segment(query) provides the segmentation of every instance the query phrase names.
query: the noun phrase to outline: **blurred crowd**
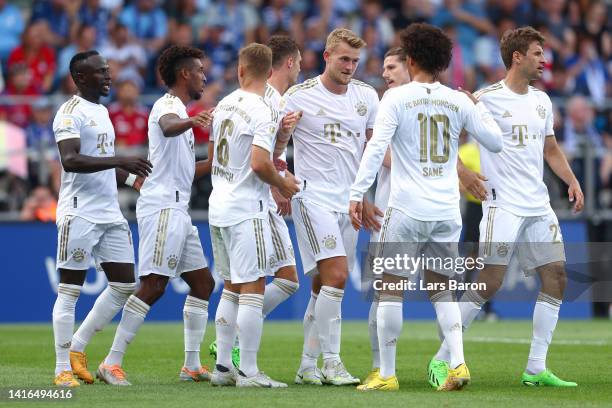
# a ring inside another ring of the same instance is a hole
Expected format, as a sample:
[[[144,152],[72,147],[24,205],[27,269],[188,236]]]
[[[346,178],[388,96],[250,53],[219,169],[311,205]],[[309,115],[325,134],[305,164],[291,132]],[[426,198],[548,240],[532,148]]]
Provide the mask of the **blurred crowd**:
[[[205,51],[208,84],[203,98],[189,110],[193,112],[214,106],[219,99],[237,87],[236,60],[239,48],[250,41],[265,42],[271,34],[285,33],[297,41],[303,53],[301,80],[317,75],[325,68],[322,55],[327,34],[335,27],[349,27],[363,37],[368,45],[364,48],[356,77],[384,92],[385,86],[381,76],[383,54],[398,43],[399,31],[412,22],[429,22],[442,28],[454,39],[453,61],[441,80],[450,86],[474,90],[500,80],[506,73],[499,53],[499,38],[507,29],[530,24],[547,36],[545,48],[548,65],[539,86],[553,98],[556,109],[556,134],[581,181],[591,176],[598,207],[611,207],[612,141],[611,127],[612,117],[612,42],[610,35],[611,6],[604,1],[588,0],[182,0],[55,0],[15,1],[0,0],[0,90],[0,211],[21,211],[23,219],[43,219],[49,212],[32,210],[33,203],[51,207],[59,187],[60,168],[51,125],[55,107],[76,90],[68,71],[70,58],[77,52],[96,48],[109,62],[113,79],[112,94],[106,102],[115,128],[118,155],[129,149],[146,153],[148,108],[164,89],[155,69],[155,60],[170,43],[195,45]],[[206,194],[194,194],[194,208],[207,208]],[[562,199],[564,189],[551,179],[550,190]],[[208,131],[198,131],[196,137],[199,145],[208,142]],[[205,179],[197,187],[201,193],[211,187]]]

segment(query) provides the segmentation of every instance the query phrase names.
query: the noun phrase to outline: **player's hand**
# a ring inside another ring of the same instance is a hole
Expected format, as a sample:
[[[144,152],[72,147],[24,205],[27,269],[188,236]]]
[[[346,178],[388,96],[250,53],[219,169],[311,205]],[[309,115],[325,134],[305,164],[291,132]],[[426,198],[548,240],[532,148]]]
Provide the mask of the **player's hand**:
[[[146,178],[138,176],[134,182],[132,188],[139,192],[140,192],[142,186]]]
[[[380,231],[381,225],[379,221],[379,217],[383,217],[384,215],[382,211],[372,203],[364,199],[363,204],[362,216],[363,224],[366,229],[370,231]]]
[[[575,179],[569,186],[568,191],[569,201],[574,203],[573,209],[573,213],[578,213],[582,211],[584,207],[584,195],[581,189],[579,182]]]
[[[128,173],[132,173],[140,177],[146,178],[151,171],[153,166],[149,160],[140,157],[134,156],[121,157],[121,161],[119,167],[128,172]]]
[[[464,168],[462,172],[458,175],[461,183],[466,190],[479,200],[482,201],[486,200],[487,196],[487,192],[485,186],[483,182],[488,180],[485,176],[479,173],[466,168]]]
[[[204,128],[209,126],[212,122],[213,118],[213,114],[214,108],[212,108],[208,110],[204,110],[195,115],[196,116],[191,117],[191,119],[194,124],[194,126],[196,126]]]
[[[458,91],[463,93],[467,95],[474,104],[478,104],[479,102],[480,101],[476,98],[474,96],[472,93],[466,90],[461,87],[458,87]]]
[[[301,118],[302,116],[302,111],[298,111],[294,112],[291,112],[284,116],[281,121],[281,130],[286,133],[291,133]]]
[[[284,161],[280,159],[276,158],[277,159],[273,159],[273,162],[277,171],[285,171],[287,168],[287,163]]]
[[[292,175],[287,175],[283,180],[282,185],[279,189],[280,194],[285,198],[291,199],[293,195],[300,191],[299,184],[298,180]]]
[[[362,202],[358,201],[350,201],[349,213],[351,220],[352,225],[355,230],[358,231],[360,230],[362,223],[362,217],[363,207]]]
[[[291,215],[291,204],[290,199],[283,197],[282,195],[276,187],[272,186],[271,189],[272,196],[277,206],[277,213],[282,216]]]

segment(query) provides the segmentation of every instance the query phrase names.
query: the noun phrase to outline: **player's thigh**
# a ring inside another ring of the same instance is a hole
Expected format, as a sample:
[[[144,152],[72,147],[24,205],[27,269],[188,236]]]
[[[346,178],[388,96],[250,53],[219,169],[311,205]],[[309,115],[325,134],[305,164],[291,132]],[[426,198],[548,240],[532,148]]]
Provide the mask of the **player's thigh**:
[[[177,270],[186,238],[191,226],[188,215],[178,210],[172,209],[164,209],[155,213],[138,219],[139,240],[139,276],[143,277],[152,274],[166,276],[171,278],[177,276]]]
[[[248,219],[230,227],[224,228],[224,239],[227,243],[226,247],[228,251],[231,282],[235,284],[240,284],[258,281],[259,279],[272,274],[274,265],[270,265],[270,261],[273,261],[272,252],[273,252],[271,238],[270,228],[267,219]]]
[[[479,256],[483,258],[486,265],[508,265],[514,253],[519,236],[524,225],[525,218],[511,213],[499,207],[491,207],[483,207],[483,217],[480,224],[480,233]]]
[[[230,268],[229,247],[229,235],[227,231],[227,227],[221,227],[210,225],[210,231],[214,265],[214,271],[220,278],[226,282],[231,282]]]
[[[460,239],[462,226],[461,219],[445,220],[432,222],[428,241],[424,246],[425,263],[424,269],[432,273],[426,273],[426,280],[429,281],[435,280],[440,281],[444,281],[453,276],[460,270],[457,265],[463,265],[463,260],[459,258],[458,243]]]
[[[134,282],[134,251],[131,231],[127,221],[103,225],[104,231],[98,243],[94,249],[96,259],[105,272],[109,281],[124,282]]]
[[[208,267],[208,263],[204,253],[200,238],[198,229],[191,224],[191,220],[189,220],[189,225],[187,228],[187,232],[177,268],[177,274],[180,274],[191,271],[207,269]]]
[[[83,271],[89,268],[90,261],[94,248],[98,243],[103,233],[103,229],[99,228],[97,224],[88,221],[83,218],[75,216],[65,216],[57,222],[58,228],[58,239],[56,263],[56,267],[59,269]]]
[[[294,252],[292,243],[287,225],[282,216],[279,215],[275,212],[269,210],[269,220],[274,259],[275,257],[276,264],[274,272],[276,273],[281,270],[286,271],[293,267],[294,271],[296,265]]]
[[[519,262],[528,275],[532,274],[535,269],[550,264],[564,264],[566,260],[564,247],[563,238],[557,217],[553,210],[549,208],[549,212],[545,215],[526,218],[525,225],[519,238],[520,243],[518,244],[519,256]],[[558,268],[551,268],[551,270],[557,270]]]
[[[346,257],[342,234],[338,220],[337,214],[308,201],[300,199],[292,199],[292,211],[300,253],[305,274],[312,275],[319,273],[317,266],[321,260],[338,257]]]

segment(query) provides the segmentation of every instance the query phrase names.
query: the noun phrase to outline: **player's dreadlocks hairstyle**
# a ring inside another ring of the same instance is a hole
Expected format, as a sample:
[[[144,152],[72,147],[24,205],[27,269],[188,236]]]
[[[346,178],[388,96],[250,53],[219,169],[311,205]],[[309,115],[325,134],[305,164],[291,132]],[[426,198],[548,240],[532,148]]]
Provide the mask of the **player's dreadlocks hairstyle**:
[[[272,66],[275,68],[279,68],[283,61],[288,57],[297,55],[298,47],[295,41],[289,37],[284,35],[274,35],[269,38],[267,45],[272,51]]]
[[[512,57],[514,52],[517,51],[524,55],[526,55],[531,43],[537,42],[542,46],[544,43],[545,39],[541,33],[530,26],[526,26],[511,30],[506,31],[503,35],[500,44],[500,50],[502,59],[507,70],[510,69],[512,65]]]
[[[199,49],[188,46],[179,46],[173,45],[163,51],[159,59],[158,68],[161,78],[168,88],[175,85],[177,78],[176,73],[180,70],[185,68],[191,63],[193,59],[201,59],[204,57],[204,53]]]
[[[401,46],[407,56],[413,59],[420,68],[436,76],[446,69],[449,65],[452,57],[452,41],[441,29],[425,23],[417,23],[410,25],[402,31],[400,36]]]
[[[75,54],[71,59],[69,65],[69,70],[72,77],[76,83],[76,76],[78,71],[79,73],[81,63],[88,59],[90,56],[100,55],[98,51],[90,50],[91,51],[82,52]]]

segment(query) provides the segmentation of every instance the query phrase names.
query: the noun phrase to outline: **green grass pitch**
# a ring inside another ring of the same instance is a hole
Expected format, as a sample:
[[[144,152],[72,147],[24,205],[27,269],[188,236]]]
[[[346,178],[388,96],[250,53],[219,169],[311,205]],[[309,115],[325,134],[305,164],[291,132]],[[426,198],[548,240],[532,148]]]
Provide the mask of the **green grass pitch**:
[[[266,322],[259,358],[259,367],[274,378],[291,384],[288,389],[257,389],[213,388],[207,383],[180,383],[177,375],[183,361],[182,323],[145,323],[126,355],[124,366],[133,387],[115,388],[97,382],[93,385],[83,385],[75,391],[75,400],[68,402],[54,402],[53,406],[107,407],[111,406],[148,407],[275,407],[279,406],[330,407],[352,407],[364,406],[380,408],[388,406],[483,407],[499,406],[526,407],[540,406],[573,407],[612,406],[612,324],[608,321],[560,321],[548,357],[548,366],[564,379],[577,381],[580,387],[572,389],[529,388],[521,385],[519,379],[527,358],[531,333],[531,321],[518,321],[491,323],[475,323],[465,337],[465,356],[472,375],[472,383],[462,392],[440,393],[430,388],[426,381],[426,366],[438,344],[435,326],[432,322],[406,321],[398,347],[397,371],[401,390],[396,393],[359,393],[352,387],[313,387],[292,385],[299,362],[302,342],[302,328],[299,322]],[[0,325],[0,388],[29,387],[50,387],[53,376],[54,358],[53,337],[50,323],[38,325]],[[370,369],[369,343],[366,322],[343,322],[342,337],[342,358],[350,372],[363,379]],[[90,371],[94,370],[109,348],[116,325],[97,334],[88,348]],[[213,363],[207,353],[208,346],[214,335],[214,326],[209,325],[203,345],[202,362],[210,367]],[[44,406],[39,402],[21,402],[18,406]]]

